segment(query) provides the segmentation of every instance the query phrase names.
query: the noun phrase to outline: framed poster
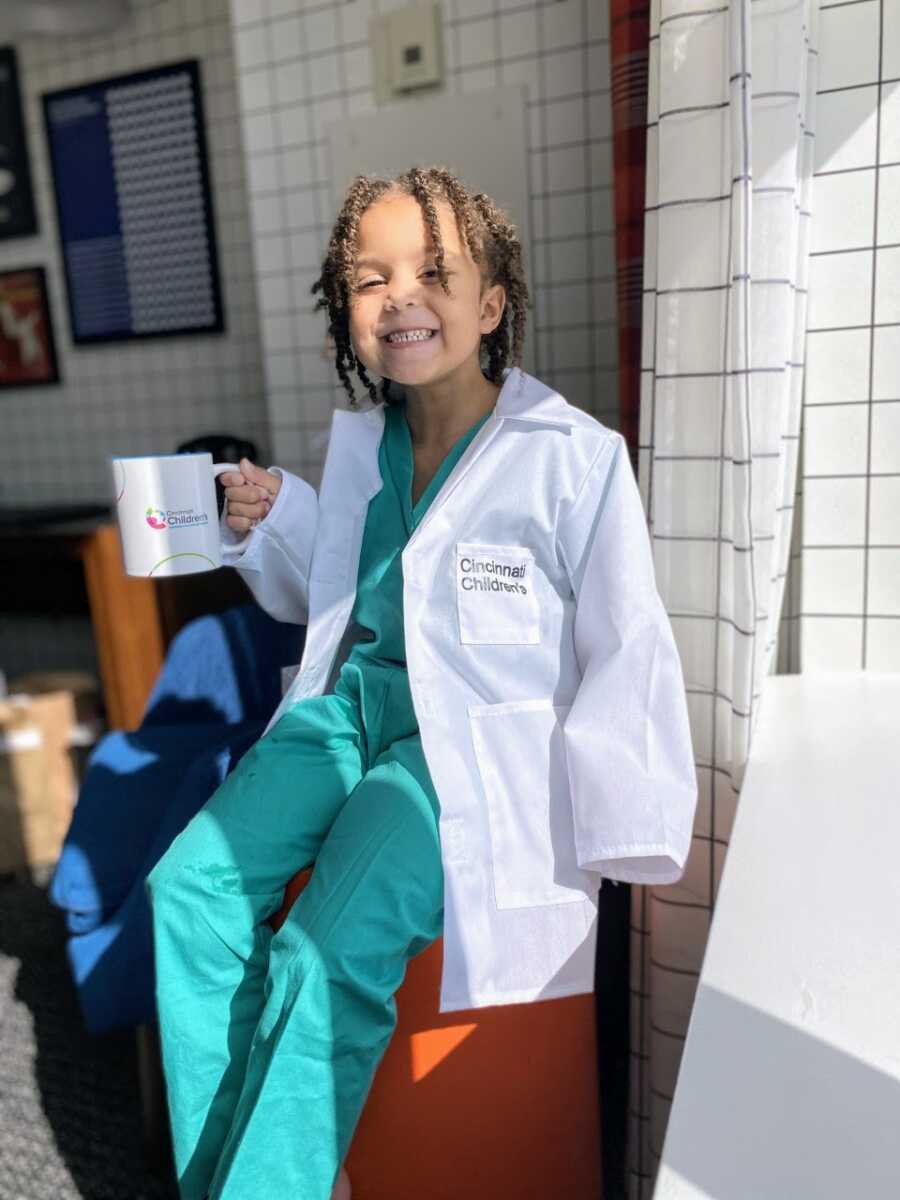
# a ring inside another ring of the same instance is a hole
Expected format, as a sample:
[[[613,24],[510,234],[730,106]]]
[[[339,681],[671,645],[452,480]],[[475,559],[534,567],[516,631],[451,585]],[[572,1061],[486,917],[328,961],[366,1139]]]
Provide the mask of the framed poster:
[[[16,58],[14,47],[0,47],[0,239],[35,234],[37,228],[23,120]]]
[[[10,270],[0,271],[0,388],[8,388],[58,383],[59,375],[44,268],[37,266]]]
[[[66,280],[73,340],[78,344],[164,336],[222,332],[224,323],[210,189],[198,61],[191,60],[46,94],[42,97]]]

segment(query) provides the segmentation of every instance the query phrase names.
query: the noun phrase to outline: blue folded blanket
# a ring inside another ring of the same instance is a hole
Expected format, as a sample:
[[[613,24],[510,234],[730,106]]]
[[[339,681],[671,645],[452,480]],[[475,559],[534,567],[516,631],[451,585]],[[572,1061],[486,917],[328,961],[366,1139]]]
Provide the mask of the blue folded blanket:
[[[92,1034],[156,1020],[151,911],[144,884],[148,872],[265,728],[259,721],[227,726],[206,726],[205,744],[190,757],[190,742],[183,731],[160,727],[153,743],[158,753],[153,761],[146,761],[125,789],[120,784],[107,795],[106,819],[75,822],[50,888],[53,901],[66,908],[69,927],[74,935],[67,942],[67,954],[86,1028]],[[127,747],[128,757],[147,756],[140,744]],[[143,735],[113,735],[118,748],[125,736],[133,741]],[[179,779],[171,764],[183,764]],[[167,734],[179,735],[167,748]],[[108,803],[116,793],[121,804]]]
[[[72,933],[84,933],[98,926],[122,904],[146,864],[148,854],[164,829],[172,829],[171,840],[210,796],[224,776],[220,760],[223,753],[229,760],[238,746],[260,735],[265,723],[254,721],[235,725],[213,724],[143,727],[133,733],[115,732],[105,736],[89,759],[75,811],[49,889],[50,900],[66,912],[67,926]]]
[[[253,604],[190,622],[173,641],[137,732],[113,732],[104,737],[90,757],[72,821],[48,891],[52,902],[65,911],[70,936],[67,951],[87,1030],[96,1033],[155,1019],[151,916],[144,880],[159,858],[262,732],[281,695],[281,668],[299,662],[306,629],[274,621]]]

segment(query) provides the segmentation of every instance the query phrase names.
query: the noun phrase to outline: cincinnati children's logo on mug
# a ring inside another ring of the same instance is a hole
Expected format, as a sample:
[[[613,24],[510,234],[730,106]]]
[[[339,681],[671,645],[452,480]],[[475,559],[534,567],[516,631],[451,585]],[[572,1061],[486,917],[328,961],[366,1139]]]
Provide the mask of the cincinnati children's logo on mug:
[[[146,523],[154,530],[174,529],[207,525],[210,521],[207,512],[199,512],[193,508],[187,509],[165,510],[151,506],[146,509]]]
[[[158,508],[148,507],[146,510],[146,521],[150,528],[157,530],[162,530],[167,527],[166,514]]]
[[[239,465],[225,463],[213,464],[211,453],[202,452],[153,456],[123,457],[111,460],[116,513],[120,531],[125,569],[129,575],[158,577],[213,570],[241,554],[252,532],[240,539],[221,527],[214,479],[225,471],[239,472]]]

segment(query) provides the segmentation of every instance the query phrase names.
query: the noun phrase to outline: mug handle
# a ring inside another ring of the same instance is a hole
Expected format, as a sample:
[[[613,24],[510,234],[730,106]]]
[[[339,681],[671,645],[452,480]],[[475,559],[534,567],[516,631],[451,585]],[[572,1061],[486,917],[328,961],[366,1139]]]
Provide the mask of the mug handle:
[[[249,529],[244,536],[237,541],[226,546],[223,543],[223,551],[232,554],[242,549],[252,536],[254,529]],[[213,476],[216,478],[224,472],[232,471],[240,474],[240,464],[226,463],[214,463],[212,467]]]

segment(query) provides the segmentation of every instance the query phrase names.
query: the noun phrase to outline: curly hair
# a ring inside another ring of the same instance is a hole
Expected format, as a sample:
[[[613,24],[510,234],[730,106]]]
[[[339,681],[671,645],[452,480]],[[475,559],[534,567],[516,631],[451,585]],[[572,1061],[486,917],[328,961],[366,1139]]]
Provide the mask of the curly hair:
[[[529,295],[523,272],[521,244],[511,218],[485,193],[471,193],[449,169],[440,166],[414,167],[392,179],[360,175],[351,183],[331,233],[320,276],[311,287],[312,293],[323,292],[314,309],[326,308],[329,320],[328,331],[334,341],[336,370],[354,408],[358,405],[350,372],[354,371],[374,403],[378,402],[378,388],[352,349],[349,327],[349,310],[353,291],[360,219],[368,208],[387,192],[402,192],[417,200],[434,245],[436,269],[444,292],[450,294],[444,262],[444,250],[435,202],[443,199],[451,206],[461,235],[488,285],[501,284],[506,291],[506,303],[500,322],[492,332],[482,336],[480,350],[482,370],[491,382],[500,384],[504,366],[521,366]],[[388,404],[396,402],[390,391],[390,379],[381,382],[381,399]]]

